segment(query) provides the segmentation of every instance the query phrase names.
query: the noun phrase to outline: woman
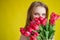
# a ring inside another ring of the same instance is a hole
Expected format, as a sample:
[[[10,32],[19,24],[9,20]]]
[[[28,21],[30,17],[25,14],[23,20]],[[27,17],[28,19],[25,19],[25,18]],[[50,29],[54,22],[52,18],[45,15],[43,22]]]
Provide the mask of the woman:
[[[41,15],[41,17],[49,19],[48,18],[48,7],[44,4],[38,1],[36,1],[32,3],[28,10],[26,23],[25,27],[25,29],[28,24],[29,26],[29,24],[33,19],[37,17],[38,19]],[[23,35],[22,34],[20,40],[29,40],[29,37],[26,37]]]

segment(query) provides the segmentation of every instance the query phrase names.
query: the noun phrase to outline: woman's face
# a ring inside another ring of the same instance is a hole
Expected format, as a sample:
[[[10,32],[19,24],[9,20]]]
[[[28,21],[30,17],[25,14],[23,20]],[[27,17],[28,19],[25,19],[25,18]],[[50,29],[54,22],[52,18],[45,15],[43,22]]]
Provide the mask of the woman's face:
[[[33,19],[37,17],[38,19],[40,16],[44,18],[46,17],[46,9],[44,7],[38,6],[36,7],[34,7],[32,11],[32,17]]]

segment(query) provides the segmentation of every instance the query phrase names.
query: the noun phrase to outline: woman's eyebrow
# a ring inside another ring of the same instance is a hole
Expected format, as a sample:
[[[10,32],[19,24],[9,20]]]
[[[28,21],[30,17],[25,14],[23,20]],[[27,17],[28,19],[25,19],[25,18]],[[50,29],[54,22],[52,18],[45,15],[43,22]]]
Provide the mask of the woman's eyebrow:
[[[41,14],[45,14],[47,13],[43,13]]]
[[[38,13],[33,13],[36,14],[40,14]]]

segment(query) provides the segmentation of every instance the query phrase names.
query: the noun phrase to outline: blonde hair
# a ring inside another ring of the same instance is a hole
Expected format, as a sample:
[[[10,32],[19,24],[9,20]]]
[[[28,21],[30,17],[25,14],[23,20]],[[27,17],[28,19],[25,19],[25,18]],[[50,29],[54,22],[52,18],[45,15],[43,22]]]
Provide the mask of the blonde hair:
[[[32,10],[34,7],[41,6],[45,8],[46,10],[46,18],[48,18],[48,7],[44,4],[43,3],[38,1],[36,1],[32,2],[32,3],[28,10],[27,14],[27,18],[25,28],[26,28],[29,23],[30,23],[31,20],[32,22]]]

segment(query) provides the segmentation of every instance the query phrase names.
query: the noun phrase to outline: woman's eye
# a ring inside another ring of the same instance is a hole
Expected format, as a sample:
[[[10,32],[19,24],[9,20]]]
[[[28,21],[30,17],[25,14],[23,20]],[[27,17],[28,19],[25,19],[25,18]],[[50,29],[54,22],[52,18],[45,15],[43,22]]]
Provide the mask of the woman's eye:
[[[37,13],[33,14],[36,15],[40,15]]]
[[[45,16],[47,14],[42,14],[42,16]]]

